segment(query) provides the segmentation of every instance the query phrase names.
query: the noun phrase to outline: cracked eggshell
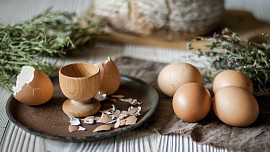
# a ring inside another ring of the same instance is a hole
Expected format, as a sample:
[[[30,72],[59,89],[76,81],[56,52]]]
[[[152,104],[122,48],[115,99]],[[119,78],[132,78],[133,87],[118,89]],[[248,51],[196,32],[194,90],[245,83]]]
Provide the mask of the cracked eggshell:
[[[101,83],[100,90],[101,94],[105,94],[110,95],[117,91],[120,85],[120,73],[117,67],[113,61],[108,57],[108,60],[104,63],[97,63],[96,66],[100,68],[101,78]]]
[[[182,62],[177,62],[179,63],[173,63],[166,66],[161,70],[158,76],[158,83],[159,87],[163,93],[171,97],[173,97],[173,96],[178,88],[179,88],[183,85],[189,83],[197,83],[202,84],[202,77],[200,71],[194,66],[190,64]]]
[[[52,82],[48,76],[43,72],[35,68],[28,66],[23,66],[21,72],[17,77],[16,86],[12,88],[14,93],[13,94],[14,98],[21,102],[26,104],[29,105],[38,105],[43,104],[50,100],[53,94],[53,86]]]

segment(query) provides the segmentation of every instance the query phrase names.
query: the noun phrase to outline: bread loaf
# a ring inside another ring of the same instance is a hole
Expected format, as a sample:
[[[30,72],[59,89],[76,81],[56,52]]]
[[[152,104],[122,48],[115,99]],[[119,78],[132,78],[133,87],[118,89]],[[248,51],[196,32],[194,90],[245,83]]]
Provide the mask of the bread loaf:
[[[206,34],[210,31],[216,26],[222,15],[224,10],[224,0],[95,0],[92,5],[91,9],[91,13],[100,21],[104,21],[110,27],[115,30],[119,32],[130,33],[142,36],[154,37],[171,40],[179,39],[193,36]]]

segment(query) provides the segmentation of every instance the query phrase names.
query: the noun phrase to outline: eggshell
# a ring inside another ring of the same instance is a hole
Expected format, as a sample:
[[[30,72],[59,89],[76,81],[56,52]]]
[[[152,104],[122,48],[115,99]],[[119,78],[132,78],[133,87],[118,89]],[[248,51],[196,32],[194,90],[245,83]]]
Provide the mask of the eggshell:
[[[229,125],[233,126],[242,127],[247,126],[251,124],[257,119],[259,112],[259,108],[258,104],[256,100],[250,92],[246,89],[240,88],[241,87],[228,86],[230,87],[225,87],[218,90],[213,99],[213,105],[214,111],[216,115],[220,120]]]
[[[96,66],[98,66],[100,68],[101,78],[101,83],[100,90],[101,94],[105,94],[110,95],[117,91],[120,85],[120,73],[117,67],[113,61],[109,58],[108,59],[105,63],[97,63]]]
[[[234,86],[244,88],[248,90],[253,94],[254,91],[252,82],[247,76],[242,73],[235,70],[228,70],[223,72],[222,72],[217,75],[214,80],[213,85],[213,90],[215,94],[220,88],[222,88],[228,86]]]
[[[125,125],[132,125],[136,124],[137,118],[133,116],[130,116],[126,118]]]
[[[209,112],[211,105],[211,96],[207,88],[206,88],[200,84],[196,83],[189,83],[180,87],[176,92],[173,98],[173,109],[176,115],[181,119],[188,122],[195,122],[201,120],[205,117],[206,117]]]
[[[69,125],[69,132],[73,132],[78,130],[77,126],[75,126]]]
[[[100,125],[102,126],[98,126],[93,132],[106,131],[110,130],[111,128],[111,126],[109,125]]]
[[[166,66],[162,69],[158,76],[158,83],[159,87],[163,93],[171,97],[172,97],[178,88],[187,83],[193,83],[191,82],[203,84],[202,83],[202,77],[198,69],[192,65],[187,63],[180,62],[176,63],[173,63]]]
[[[23,103],[30,105],[38,105],[43,104],[50,100],[53,94],[53,86],[52,82],[48,76],[43,72],[35,68],[28,66],[24,66],[22,69],[21,73],[18,75],[17,80],[16,86],[12,88],[14,92],[13,94],[14,98]]]

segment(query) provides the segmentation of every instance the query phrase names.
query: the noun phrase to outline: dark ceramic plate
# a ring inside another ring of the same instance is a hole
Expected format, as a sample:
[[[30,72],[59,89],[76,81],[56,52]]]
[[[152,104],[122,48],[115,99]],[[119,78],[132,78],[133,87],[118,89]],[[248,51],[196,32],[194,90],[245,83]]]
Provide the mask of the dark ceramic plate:
[[[133,129],[139,126],[149,118],[154,111],[157,105],[158,101],[158,95],[154,88],[142,81],[131,77],[122,75],[121,78],[121,82],[120,86],[118,90],[115,94],[120,94],[125,96],[125,98],[135,98],[143,104],[139,105],[142,107],[141,115],[139,116],[136,124],[115,129],[111,129],[110,131],[104,132],[93,133],[94,129],[101,124],[86,125],[82,123],[82,126],[88,130],[86,131],[78,131],[70,133],[68,129],[69,123],[69,119],[67,115],[62,111],[62,103],[67,99],[62,93],[59,87],[58,78],[52,79],[54,86],[54,94],[51,100],[43,105],[35,106],[29,106],[17,101],[12,95],[7,103],[6,110],[8,116],[13,123],[24,130],[32,134],[39,136],[57,140],[70,141],[77,142],[88,141],[105,138],[117,135]],[[104,109],[110,108],[113,103],[117,109],[122,110],[127,110],[130,105],[127,103],[119,101],[115,103],[110,101],[104,101],[100,103],[102,103],[101,110]]]

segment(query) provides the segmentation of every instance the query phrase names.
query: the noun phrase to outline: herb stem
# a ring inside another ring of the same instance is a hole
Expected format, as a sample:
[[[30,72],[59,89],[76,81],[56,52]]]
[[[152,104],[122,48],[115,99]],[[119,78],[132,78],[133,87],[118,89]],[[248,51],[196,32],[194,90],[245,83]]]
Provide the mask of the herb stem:
[[[37,16],[28,21],[11,25],[10,24],[6,25],[0,23],[0,43],[1,41],[0,50],[0,84],[11,91],[11,87],[16,83],[14,79],[20,72],[22,66],[28,65],[37,68],[50,76],[56,74],[59,68],[55,64],[47,62],[44,58],[39,58],[44,56],[59,57],[64,57],[69,52],[77,47],[86,43],[94,43],[94,37],[103,33],[102,30],[102,24],[92,21],[92,18],[84,18],[86,24],[84,26],[79,22],[75,21],[76,14],[72,13],[57,11],[51,11],[50,9]]]
[[[210,49],[206,51],[199,49],[195,54],[195,56],[202,57],[206,58],[207,63],[206,64],[211,66],[204,75],[206,82],[208,83],[212,82],[215,76],[219,73],[226,70],[231,69],[237,70],[247,75],[253,82],[254,88],[257,92],[261,92],[270,91],[270,39],[268,35],[262,34],[266,39],[267,43],[260,44],[240,39],[237,33],[235,33],[226,28],[222,32],[222,34],[214,34],[212,38],[199,37],[195,40],[202,41],[206,41],[210,43],[205,46]],[[189,43],[187,48],[192,49],[192,47]]]

